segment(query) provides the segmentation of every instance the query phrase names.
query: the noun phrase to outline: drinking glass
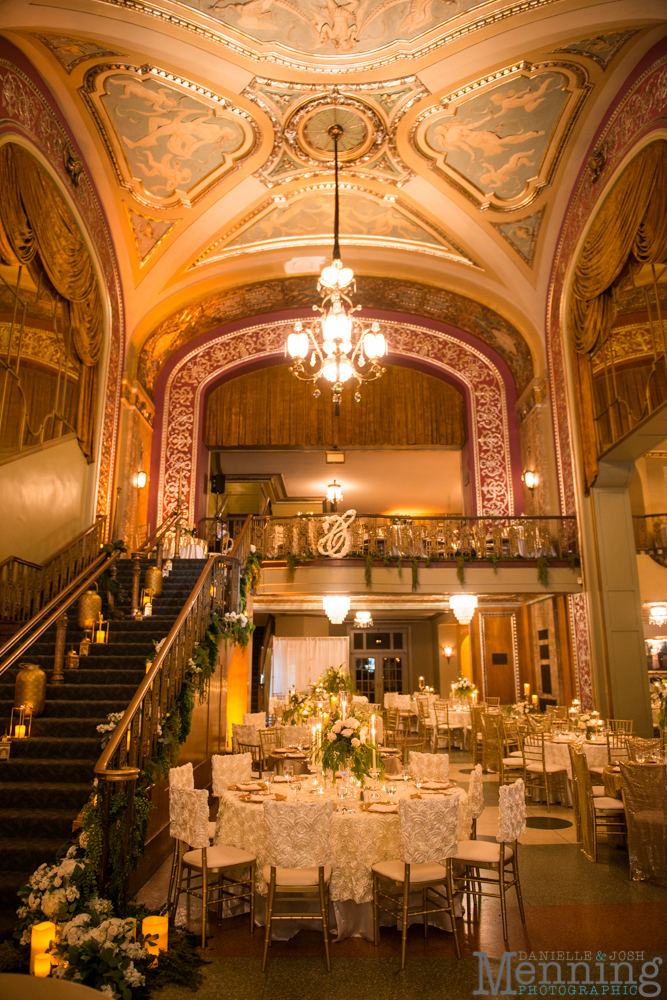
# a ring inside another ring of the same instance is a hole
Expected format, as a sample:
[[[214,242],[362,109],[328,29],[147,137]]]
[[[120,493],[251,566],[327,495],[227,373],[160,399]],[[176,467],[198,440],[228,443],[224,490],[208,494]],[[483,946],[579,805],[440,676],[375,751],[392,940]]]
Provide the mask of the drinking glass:
[[[294,765],[290,763],[286,763],[283,768],[283,773],[286,778],[291,782],[293,778],[294,774]]]
[[[337,795],[339,799],[345,799],[348,795],[348,789],[347,785],[340,781],[337,784]]]
[[[386,790],[391,799],[396,795],[397,787],[396,783],[392,781],[386,784]]]
[[[291,788],[294,792],[294,796],[295,802],[298,794],[301,789],[301,781],[297,778],[291,782]]]
[[[638,751],[637,753],[636,751],[636,762],[640,764],[644,763],[646,759],[646,753],[642,751]]]
[[[273,780],[274,780],[275,774],[273,770],[262,771],[262,781],[266,783],[267,788],[269,792],[271,792]]]

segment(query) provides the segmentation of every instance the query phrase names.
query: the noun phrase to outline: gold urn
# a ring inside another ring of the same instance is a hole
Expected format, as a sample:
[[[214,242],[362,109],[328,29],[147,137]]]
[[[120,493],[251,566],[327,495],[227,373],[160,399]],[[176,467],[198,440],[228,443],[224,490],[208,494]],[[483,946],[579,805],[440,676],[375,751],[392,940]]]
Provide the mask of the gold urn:
[[[47,677],[45,673],[37,664],[24,662],[19,664],[19,669],[15,684],[15,692],[14,707],[18,708],[25,705],[26,711],[30,710],[33,717],[42,715],[45,705]]]
[[[102,598],[96,590],[89,590],[80,596],[78,603],[78,628],[84,630],[92,630],[95,626],[99,619],[102,607]]]
[[[162,583],[163,579],[162,574],[162,570],[157,567],[150,567],[146,569],[144,579],[144,589],[147,591],[152,591],[154,597],[159,597],[162,593]]]

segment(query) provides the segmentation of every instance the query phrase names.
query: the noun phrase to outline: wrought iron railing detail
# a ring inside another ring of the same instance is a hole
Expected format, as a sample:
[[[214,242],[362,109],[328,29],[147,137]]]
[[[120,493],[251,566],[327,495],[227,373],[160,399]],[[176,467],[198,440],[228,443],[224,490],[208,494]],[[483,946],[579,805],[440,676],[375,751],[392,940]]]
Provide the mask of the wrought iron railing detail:
[[[346,558],[417,559],[436,561],[454,560],[461,556],[465,558],[496,561],[511,559],[537,559],[543,556],[561,560],[571,560],[579,556],[577,523],[575,517],[393,517],[378,515],[355,517],[349,527],[350,543]],[[252,540],[263,560],[281,560],[289,556],[305,559],[321,558],[317,548],[330,527],[332,515],[308,515],[287,517],[257,517],[253,519]]]

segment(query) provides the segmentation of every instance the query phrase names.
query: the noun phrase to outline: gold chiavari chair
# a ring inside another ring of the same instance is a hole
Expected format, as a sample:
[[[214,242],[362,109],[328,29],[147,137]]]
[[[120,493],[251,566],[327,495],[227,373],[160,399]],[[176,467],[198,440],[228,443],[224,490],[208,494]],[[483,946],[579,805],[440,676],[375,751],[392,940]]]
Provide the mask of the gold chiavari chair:
[[[627,737],[627,745],[628,757],[630,761],[637,761],[637,753],[647,755],[647,757],[656,753],[661,756],[662,751],[660,738],[647,739],[639,737]]]
[[[498,707],[500,704],[500,697],[491,697],[487,696],[485,699],[487,705],[493,707]]]
[[[261,770],[268,770],[268,759],[274,749],[281,746],[282,740],[283,727],[271,727],[273,728],[260,729],[259,733],[261,766]]]
[[[482,717],[486,709],[486,705],[472,706],[471,713],[471,747],[473,759],[473,767],[482,762],[483,748]]]
[[[522,747],[522,740],[517,723],[506,720],[501,717],[502,745],[499,782],[500,786],[511,784],[519,778],[526,781],[526,764]]]
[[[482,765],[484,771],[500,772],[501,764],[503,745],[502,720],[500,713],[483,712],[482,717]]]
[[[627,760],[629,755],[627,735],[623,732],[615,733],[612,732],[607,734],[607,747],[608,765],[611,766],[617,765],[621,760]],[[589,769],[594,773],[602,773],[603,768],[595,767]]]
[[[582,844],[582,852],[592,862],[597,862],[598,829],[603,828],[609,833],[619,833],[626,836],[627,830],[622,800],[603,796],[595,798],[585,752],[576,745],[569,745],[573,782],[573,796],[576,795],[575,820],[578,819],[577,828],[578,838]]]
[[[431,718],[428,706],[428,700],[424,698],[417,699],[418,715],[418,730],[421,737],[423,737],[425,743],[432,746],[437,750],[437,729]]]
[[[555,764],[547,765],[545,757],[545,733],[534,733],[526,736],[523,742],[523,749],[527,788],[532,791],[539,788],[543,790],[546,801],[547,811],[550,812],[550,791],[556,786],[560,803],[567,804],[567,789],[566,785],[567,771],[564,766]]]
[[[608,728],[615,733],[623,732],[627,734],[633,734],[634,720],[630,719],[629,720],[619,719],[607,719],[606,722]]]
[[[261,773],[262,767],[262,750],[260,744],[244,744],[237,742],[235,753],[242,754],[251,754],[252,758],[252,768],[253,770]]]

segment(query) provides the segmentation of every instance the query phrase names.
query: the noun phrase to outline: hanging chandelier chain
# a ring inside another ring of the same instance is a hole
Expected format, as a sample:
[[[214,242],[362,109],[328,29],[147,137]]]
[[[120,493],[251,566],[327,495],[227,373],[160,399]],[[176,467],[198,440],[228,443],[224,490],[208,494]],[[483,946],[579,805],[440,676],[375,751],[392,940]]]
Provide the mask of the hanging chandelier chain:
[[[330,127],[328,131],[334,142],[334,161],[335,183],[334,227],[334,235],[333,260],[340,260],[339,231],[339,176],[338,143],[340,138],[343,134],[343,129],[339,124],[335,124]]]

